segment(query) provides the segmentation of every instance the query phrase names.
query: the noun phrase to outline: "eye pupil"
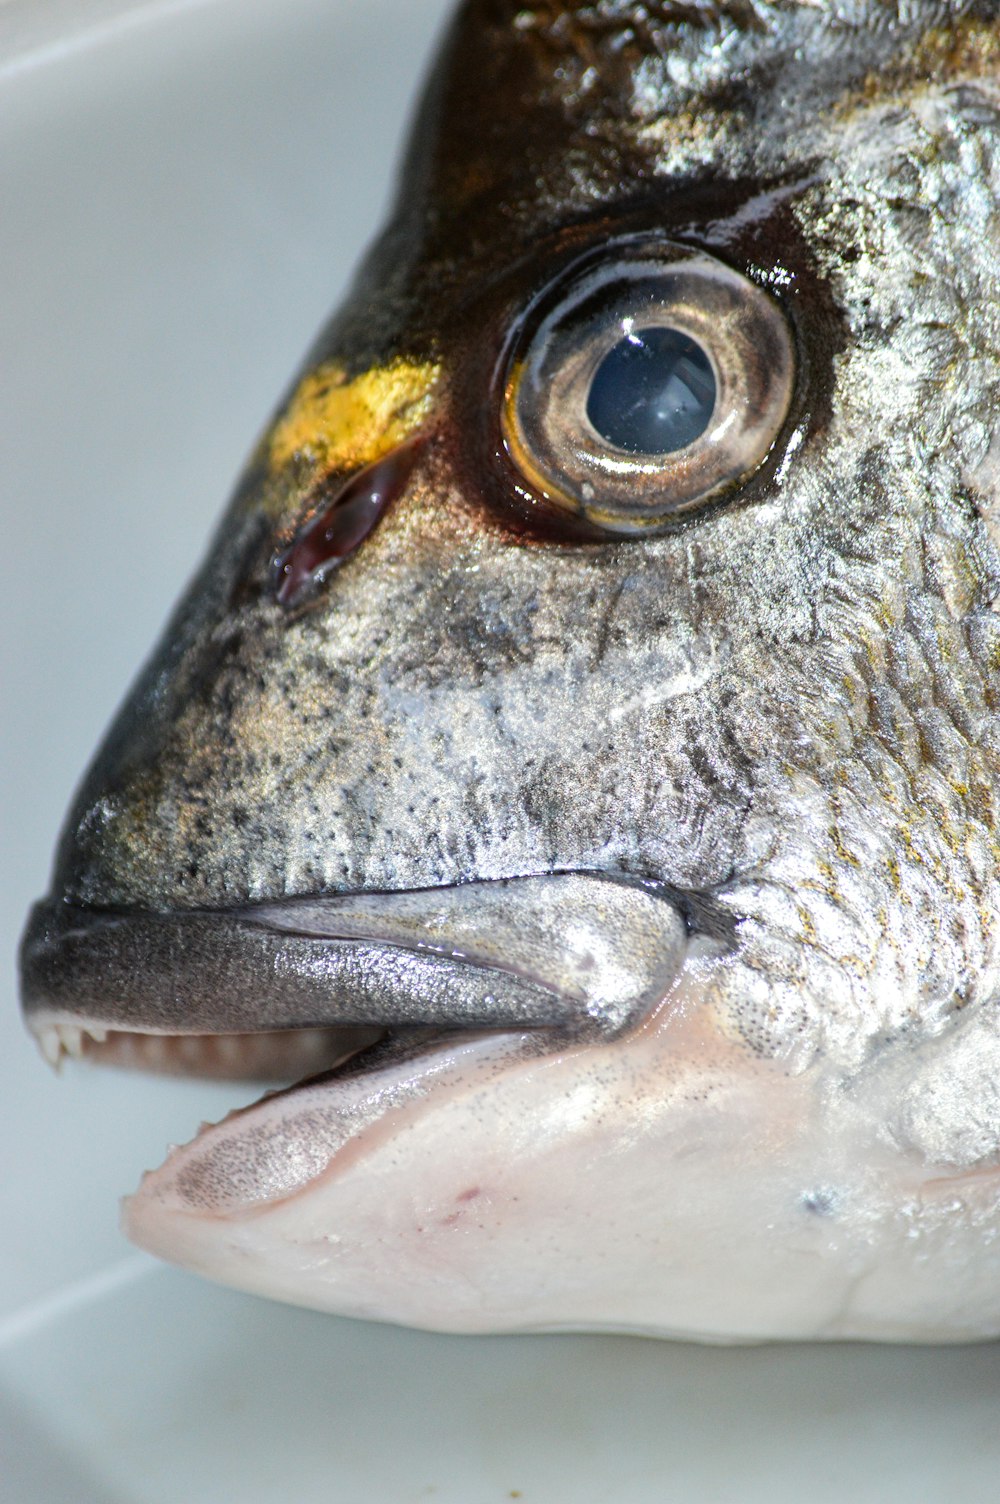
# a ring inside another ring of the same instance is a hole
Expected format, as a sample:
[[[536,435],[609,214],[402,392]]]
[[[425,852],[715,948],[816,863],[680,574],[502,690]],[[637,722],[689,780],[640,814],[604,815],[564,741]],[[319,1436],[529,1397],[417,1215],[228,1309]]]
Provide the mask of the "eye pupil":
[[[716,402],[716,379],[708,357],[696,340],[676,329],[659,326],[635,330],[624,337],[604,357],[593,376],[586,404],[587,417],[595,430],[605,441],[629,453],[653,455],[673,453],[693,443],[708,427]]]

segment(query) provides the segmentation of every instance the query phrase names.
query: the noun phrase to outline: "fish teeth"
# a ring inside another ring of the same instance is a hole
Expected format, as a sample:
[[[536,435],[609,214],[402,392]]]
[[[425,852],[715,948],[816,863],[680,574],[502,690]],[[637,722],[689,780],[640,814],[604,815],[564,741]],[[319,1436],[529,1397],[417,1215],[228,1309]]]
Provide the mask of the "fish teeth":
[[[36,1036],[39,1048],[46,1062],[56,1070],[60,1068],[62,1056],[62,1045],[58,1026],[50,1025],[44,1027]]]
[[[61,1045],[64,1053],[74,1058],[82,1058],[84,1030],[81,1026],[70,1024],[58,1025]]]
[[[97,1024],[77,1024],[65,1022],[56,1022],[43,1025],[36,1033],[36,1040],[44,1059],[58,1071],[65,1056],[77,1059],[84,1058],[86,1041],[101,1045],[107,1041],[109,1031],[107,1027]]]

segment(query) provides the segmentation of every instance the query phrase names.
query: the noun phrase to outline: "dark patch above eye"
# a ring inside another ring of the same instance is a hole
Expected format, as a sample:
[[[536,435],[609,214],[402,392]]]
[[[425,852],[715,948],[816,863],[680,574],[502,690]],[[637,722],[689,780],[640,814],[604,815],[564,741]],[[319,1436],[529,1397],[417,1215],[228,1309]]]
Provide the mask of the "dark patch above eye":
[[[587,401],[587,415],[595,430],[611,444],[632,454],[668,455],[687,447],[707,429],[716,403],[716,379],[707,355],[696,341],[678,330],[667,327],[649,327],[630,332],[603,358],[592,379]]]

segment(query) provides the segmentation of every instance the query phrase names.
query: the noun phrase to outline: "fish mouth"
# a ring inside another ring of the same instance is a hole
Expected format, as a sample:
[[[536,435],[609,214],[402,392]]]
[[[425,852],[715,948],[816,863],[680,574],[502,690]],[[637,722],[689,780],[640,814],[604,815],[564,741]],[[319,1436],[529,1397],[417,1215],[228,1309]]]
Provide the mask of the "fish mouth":
[[[219,910],[110,911],[49,899],[35,906],[21,947],[22,997],[26,1023],[46,1059],[57,1066],[65,1055],[166,1073],[286,1083],[324,1071],[382,1063],[387,1048],[409,1051],[455,1033],[528,1031],[556,1043],[614,1036],[655,1006],[679,973],[696,920],[685,897],[652,880],[586,870],[473,881],[449,887],[291,897]]]

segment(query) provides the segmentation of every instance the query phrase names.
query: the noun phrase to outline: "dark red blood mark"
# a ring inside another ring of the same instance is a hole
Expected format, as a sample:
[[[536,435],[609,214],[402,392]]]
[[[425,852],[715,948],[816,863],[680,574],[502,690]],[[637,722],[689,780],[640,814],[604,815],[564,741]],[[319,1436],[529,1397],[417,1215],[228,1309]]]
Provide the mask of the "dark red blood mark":
[[[299,607],[366,538],[409,480],[422,440],[416,439],[398,448],[350,478],[341,485],[330,502],[321,508],[299,530],[286,549],[275,558],[271,586],[279,604],[290,610]]]

